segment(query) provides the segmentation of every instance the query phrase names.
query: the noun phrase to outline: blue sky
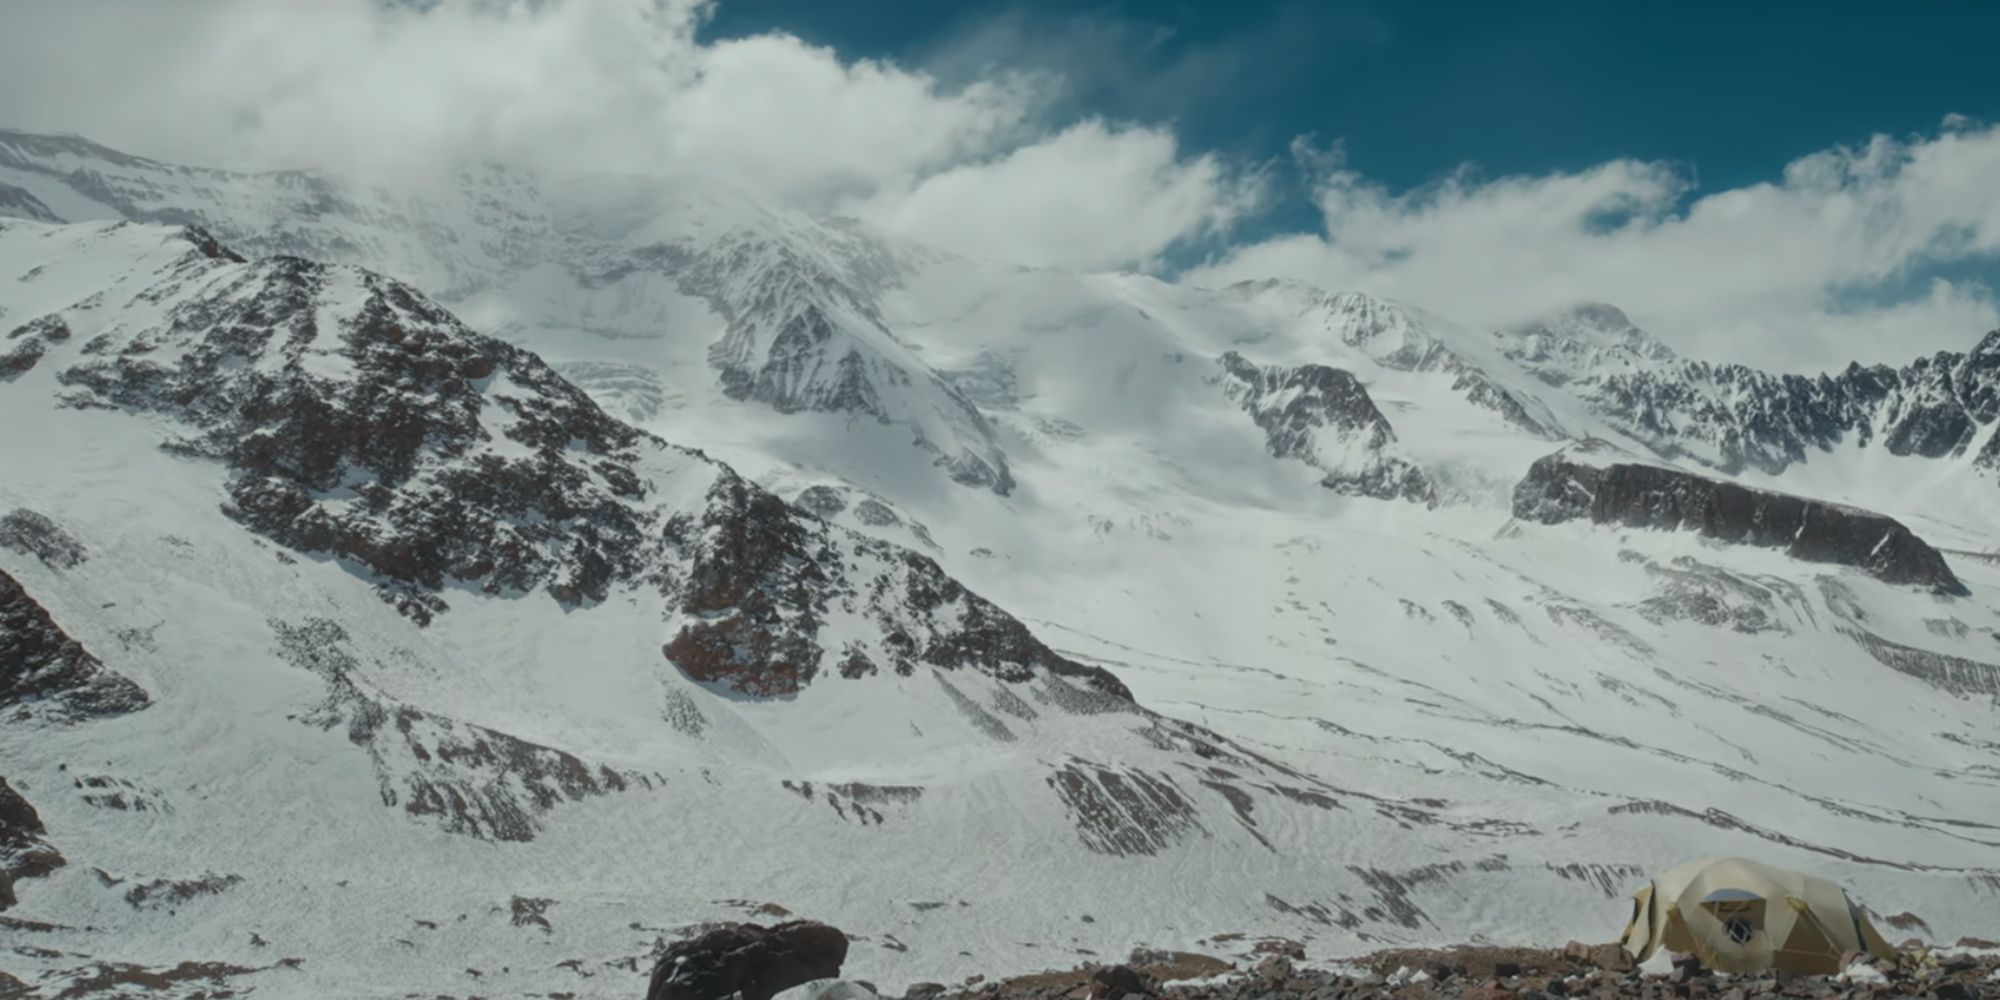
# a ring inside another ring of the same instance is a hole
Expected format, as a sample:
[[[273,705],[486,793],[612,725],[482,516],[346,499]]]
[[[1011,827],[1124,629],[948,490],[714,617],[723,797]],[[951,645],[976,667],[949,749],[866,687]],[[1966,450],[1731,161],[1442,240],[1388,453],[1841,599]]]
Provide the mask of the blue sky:
[[[1037,67],[1063,75],[1066,96],[1051,112],[1170,123],[1186,145],[1242,157],[1283,159],[1295,135],[1341,142],[1354,169],[1395,189],[1417,186],[1470,162],[1495,175],[1572,171],[1620,157],[1683,163],[1706,191],[1777,179],[1787,162],[1830,146],[1863,142],[1873,135],[1934,132],[1947,113],[2000,120],[2000,3],[1748,2],[1322,3],[1276,0],[1073,2],[1062,0],[849,0],[722,0],[703,33],[717,39],[781,30],[843,54],[926,67],[958,83],[1003,68]],[[1312,227],[1316,216],[1301,187],[1282,175],[1263,226]]]

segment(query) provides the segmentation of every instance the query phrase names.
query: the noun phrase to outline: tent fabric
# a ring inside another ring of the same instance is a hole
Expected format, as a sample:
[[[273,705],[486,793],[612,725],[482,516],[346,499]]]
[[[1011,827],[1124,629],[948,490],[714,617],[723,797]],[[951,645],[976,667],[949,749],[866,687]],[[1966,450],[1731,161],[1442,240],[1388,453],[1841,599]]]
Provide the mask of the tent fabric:
[[[1665,872],[1635,894],[1632,917],[1623,936],[1623,948],[1640,963],[1660,949],[1696,955],[1707,967],[1731,973],[1754,973],[1772,969],[1809,974],[1839,973],[1841,956],[1853,950],[1893,959],[1893,950],[1836,883],[1738,857],[1694,862]]]

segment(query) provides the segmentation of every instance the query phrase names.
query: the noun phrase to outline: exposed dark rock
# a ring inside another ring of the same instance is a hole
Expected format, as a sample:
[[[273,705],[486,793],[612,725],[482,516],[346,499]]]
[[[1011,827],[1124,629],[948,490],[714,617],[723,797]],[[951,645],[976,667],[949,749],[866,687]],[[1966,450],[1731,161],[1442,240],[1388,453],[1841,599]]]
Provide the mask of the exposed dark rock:
[[[795,501],[796,505],[823,519],[831,519],[846,510],[846,502],[840,491],[831,486],[819,485],[802,490]]]
[[[1718,541],[1780,549],[1796,559],[1857,567],[1888,583],[1920,585],[1942,594],[1961,596],[1970,594],[1937,551],[1893,518],[1869,511],[1741,485],[1655,465],[1621,461],[1603,445],[1588,442],[1545,457],[1534,464],[1514,492],[1513,511],[1516,518],[1549,524],[1578,520],[1640,528],[1691,530]]]
[[[1635,607],[1640,614],[1652,622],[1688,621],[1749,634],[1769,632],[1790,633],[1782,612],[1811,613],[1802,588],[1781,579],[1747,577],[1682,556],[1665,565],[1647,562],[1645,569],[1658,583],[1658,590]]]
[[[53,569],[71,569],[84,563],[88,557],[84,547],[51,519],[33,510],[18,508],[0,518],[0,547],[33,556]]]
[[[1840,629],[1878,661],[1900,672],[1957,695],[2000,696],[2000,664],[1980,662],[1957,656],[1921,649],[1890,641],[1857,626]]]
[[[14,328],[0,344],[0,381],[11,381],[33,369],[53,345],[68,340],[72,334],[70,328],[60,315],[49,315]]]
[[[1394,453],[1395,433],[1360,382],[1348,371],[1315,364],[1289,367],[1253,364],[1234,351],[1221,357],[1224,390],[1264,431],[1273,457],[1296,459],[1327,474],[1321,484],[1339,493],[1382,499],[1401,499],[1435,505],[1437,497],[1429,478],[1417,467]],[[1329,453],[1329,444],[1344,454]]]
[[[827,925],[810,921],[797,921],[766,927],[750,924],[728,925],[668,946],[652,970],[646,1000],[718,1000],[738,993],[743,1000],[767,1000],[778,992],[815,980],[838,978],[849,948],[848,935]]]
[[[1358,973],[1301,967],[1276,957],[1233,975],[1187,982],[1169,965],[1082,966],[1071,970],[1034,973],[987,983],[984,976],[973,977],[955,996],[1011,1000],[1083,1000],[1088,997],[1152,995],[1170,1000],[1268,1000],[1281,997],[1315,1000],[1542,1000],[1549,997],[1578,997],[1596,1000],[1770,1000],[1817,997],[1832,1000],[1885,1000],[1890,997],[1981,998],[1992,996],[2000,961],[1992,956],[1939,956],[1914,945],[1890,962],[1872,962],[1874,975],[1852,978],[1774,974],[1720,977],[1682,957],[1669,975],[1638,974],[1618,944],[1590,946],[1574,942],[1562,950],[1474,945],[1439,948],[1395,948],[1351,960],[1364,971]]]
[[[1130,691],[1108,671],[1062,658],[1033,636],[1023,624],[945,575],[934,559],[871,539],[835,534],[824,525],[797,518],[786,504],[725,469],[710,492],[698,534],[686,548],[692,560],[681,605],[689,620],[664,651],[690,677],[758,696],[793,695],[820,673],[824,651],[818,637],[830,600],[856,601],[879,629],[879,642],[844,646],[840,673],[857,677],[869,675],[868,665],[886,665],[907,677],[920,663],[951,669],[974,669],[1015,684],[1034,679],[1037,671],[1081,681],[1087,688],[1129,701]],[[871,567],[864,586],[857,586],[852,570],[857,564]]]
[[[658,593],[676,629],[664,652],[689,677],[759,697],[794,694],[826,667],[820,629],[835,602],[876,624],[878,633],[839,649],[845,674],[866,677],[865,662],[908,676],[920,665],[976,670],[1015,683],[1054,673],[1123,699],[1130,695],[1110,673],[1056,656],[1016,620],[958,585],[927,558],[822,523],[696,452],[677,448],[616,421],[532,354],[476,333],[406,286],[366,271],[281,257],[243,265],[200,232],[179,233],[189,250],[160,271],[144,294],[165,304],[163,322],[117,326],[84,345],[81,361],[58,373],[70,405],[115,407],[169,415],[193,432],[165,445],[179,454],[221,461],[231,473],[226,514],[288,549],[332,555],[365,572],[385,599],[421,625],[448,611],[452,590],[511,595],[539,592],[568,607],[600,602],[615,589]]]
[[[0,776],[0,911],[5,911],[17,902],[13,884],[19,879],[41,877],[63,866],[67,860],[45,840],[46,830],[36,809]]]
[[[1093,974],[1090,993],[1091,1000],[1124,1000],[1128,997],[1142,997],[1155,995],[1152,986],[1140,973],[1125,964],[1100,968]]]
[[[855,507],[855,517],[865,525],[880,527],[900,525],[903,521],[890,507],[877,499],[871,497],[863,500]]]
[[[637,774],[591,765],[570,753],[403,704],[367,687],[348,633],[337,623],[318,618],[295,624],[273,621],[278,654],[292,665],[319,675],[328,684],[328,699],[301,721],[328,729],[344,727],[349,741],[367,752],[377,774],[381,801],[414,817],[429,817],[448,832],[498,841],[529,841],[541,830],[541,817],[563,802],[622,792],[649,780]]]
[[[62,630],[44,608],[32,598],[14,577],[0,570],[0,710],[12,722],[38,718],[59,722],[72,722],[121,714],[146,707],[151,699],[136,683],[105,668],[97,658]]]
[[[38,339],[29,339],[16,344],[8,345],[5,351],[0,353],[0,380],[9,380],[24,374],[33,369],[46,351],[44,343]]]
[[[9,216],[44,222],[57,222],[62,221],[46,204],[29,192],[17,186],[0,184],[0,216]]]
[[[1536,375],[1579,396],[1599,414],[1665,456],[1704,462],[1730,474],[1750,467],[1775,475],[1812,454],[1844,443],[1880,447],[1895,455],[1937,458],[1963,454],[1982,429],[2000,418],[2000,331],[1988,334],[1970,353],[1940,352],[1899,368],[1853,364],[1838,374],[1774,375],[1741,365],[1682,360],[1634,327],[1617,311],[1599,307],[1499,334],[1504,351]],[[1993,436],[1974,461],[1983,467],[2000,471],[2000,436]]]
[[[510,899],[511,925],[517,927],[538,927],[545,933],[552,933],[552,927],[547,916],[548,909],[556,903],[553,899],[515,896]]]
[[[189,879],[176,879],[160,877],[140,879],[116,878],[99,869],[97,873],[100,882],[109,887],[123,887],[122,896],[127,904],[136,910],[153,910],[170,909],[202,896],[218,895],[245,881],[240,875],[223,875],[211,872]]]
[[[1178,842],[1185,835],[1200,828],[1194,805],[1167,775],[1138,771],[1124,771],[1073,760],[1056,770],[1047,781],[1064,803],[1086,847],[1100,853],[1118,856],[1156,854]]]

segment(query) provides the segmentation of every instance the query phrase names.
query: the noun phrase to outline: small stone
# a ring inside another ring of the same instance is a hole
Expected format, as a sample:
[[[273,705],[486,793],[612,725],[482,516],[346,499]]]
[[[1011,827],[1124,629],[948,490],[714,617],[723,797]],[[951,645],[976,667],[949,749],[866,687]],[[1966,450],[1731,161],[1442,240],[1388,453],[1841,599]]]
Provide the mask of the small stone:
[[[1252,970],[1254,976],[1261,978],[1274,978],[1279,979],[1290,978],[1293,973],[1293,965],[1287,957],[1282,955],[1272,955],[1259,962]]]
[[[1589,951],[1589,961],[1598,968],[1610,972],[1626,972],[1636,968],[1632,958],[1620,944],[1597,945]]]

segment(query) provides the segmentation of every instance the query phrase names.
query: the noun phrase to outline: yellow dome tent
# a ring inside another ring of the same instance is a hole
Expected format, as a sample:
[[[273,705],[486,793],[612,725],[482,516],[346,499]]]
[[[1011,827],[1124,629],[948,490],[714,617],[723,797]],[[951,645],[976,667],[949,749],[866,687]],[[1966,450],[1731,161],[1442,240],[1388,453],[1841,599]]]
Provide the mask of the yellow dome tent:
[[[1729,973],[1756,973],[1773,969],[1804,974],[1839,973],[1841,957],[1850,951],[1892,960],[1893,950],[1841,888],[1829,881],[1741,858],[1697,861],[1668,871],[1634,894],[1634,913],[1623,937],[1623,948],[1635,961],[1643,962],[1664,946],[1669,952],[1694,954],[1707,967]]]

